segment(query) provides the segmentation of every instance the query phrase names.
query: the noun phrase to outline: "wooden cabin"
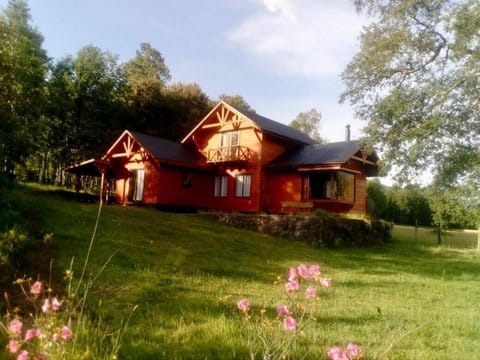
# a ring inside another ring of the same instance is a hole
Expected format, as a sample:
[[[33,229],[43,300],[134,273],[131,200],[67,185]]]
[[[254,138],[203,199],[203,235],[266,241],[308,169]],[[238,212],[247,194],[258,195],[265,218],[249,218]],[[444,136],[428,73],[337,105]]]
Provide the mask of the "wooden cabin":
[[[101,174],[114,184],[116,201],[121,204],[138,203],[175,207],[198,208],[211,210],[270,213],[308,211],[319,208],[338,213],[354,212],[362,214],[366,213],[366,177],[378,175],[378,158],[374,152],[366,153],[358,141],[348,141],[326,144],[316,144],[314,140],[297,130],[254,113],[240,110],[222,101],[215,106],[180,143],[131,131],[125,130],[110,147],[101,159],[92,159],[70,167],[67,171],[78,174]]]

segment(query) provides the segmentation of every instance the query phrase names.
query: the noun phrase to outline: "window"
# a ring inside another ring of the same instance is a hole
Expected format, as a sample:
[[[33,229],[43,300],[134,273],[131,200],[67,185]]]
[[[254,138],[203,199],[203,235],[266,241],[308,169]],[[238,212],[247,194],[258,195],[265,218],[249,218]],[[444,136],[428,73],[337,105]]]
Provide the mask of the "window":
[[[238,157],[239,135],[239,131],[227,131],[220,134],[220,140],[221,154],[222,160],[236,160]]]
[[[244,175],[237,175],[235,179],[235,196],[238,197],[250,197],[251,191],[251,176],[250,174],[246,174]]]
[[[215,177],[214,188],[214,196],[217,197],[226,197],[227,195],[227,191],[228,177],[226,176],[217,176]]]
[[[324,171],[310,174],[309,180],[310,194],[310,199],[330,199],[344,201],[353,203],[355,200],[355,175],[344,171]]]

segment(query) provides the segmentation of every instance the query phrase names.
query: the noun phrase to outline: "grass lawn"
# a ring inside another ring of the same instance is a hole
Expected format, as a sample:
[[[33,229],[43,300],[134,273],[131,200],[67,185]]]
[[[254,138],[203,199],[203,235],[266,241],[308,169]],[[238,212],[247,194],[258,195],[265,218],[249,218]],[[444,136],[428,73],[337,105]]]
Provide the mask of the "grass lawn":
[[[164,213],[148,208],[107,205],[103,209],[88,271],[94,277],[106,260],[113,254],[112,260],[95,282],[89,298],[92,313],[100,316],[104,325],[114,328],[138,305],[123,339],[119,359],[215,359],[248,358],[248,351],[242,336],[242,319],[235,305],[238,300],[247,297],[256,311],[265,306],[268,315],[274,317],[276,305],[284,298],[283,286],[274,283],[278,275],[285,277],[289,267],[304,263],[320,263],[324,276],[332,277],[332,287],[319,292],[319,298],[315,300],[316,321],[310,323],[298,334],[293,358],[326,359],[330,346],[345,347],[351,340],[362,347],[366,359],[478,359],[480,340],[480,258],[476,250],[432,246],[419,235],[417,243],[404,229],[395,230],[396,239],[388,245],[364,248],[323,249],[225,226],[190,215]],[[53,232],[57,271],[55,277],[60,280],[71,259],[75,258],[75,276],[79,274],[92,232],[98,205],[77,202],[43,191],[23,186],[18,196],[28,198],[28,207],[42,216],[44,232]]]

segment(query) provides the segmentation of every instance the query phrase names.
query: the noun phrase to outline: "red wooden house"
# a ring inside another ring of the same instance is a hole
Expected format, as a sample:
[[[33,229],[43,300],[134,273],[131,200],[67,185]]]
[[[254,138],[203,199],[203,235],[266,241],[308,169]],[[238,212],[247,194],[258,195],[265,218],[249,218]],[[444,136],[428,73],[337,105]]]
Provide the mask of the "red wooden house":
[[[237,109],[224,102],[219,102],[180,143],[131,131],[125,130],[100,159],[92,159],[71,167],[67,171],[78,174],[102,174],[115,184],[116,202],[121,203],[137,203],[228,211],[253,212],[278,212],[320,208],[335,212],[366,213],[366,177],[378,175],[377,157],[375,153],[367,153],[356,140],[325,144],[316,144],[311,138],[292,128],[256,114]]]

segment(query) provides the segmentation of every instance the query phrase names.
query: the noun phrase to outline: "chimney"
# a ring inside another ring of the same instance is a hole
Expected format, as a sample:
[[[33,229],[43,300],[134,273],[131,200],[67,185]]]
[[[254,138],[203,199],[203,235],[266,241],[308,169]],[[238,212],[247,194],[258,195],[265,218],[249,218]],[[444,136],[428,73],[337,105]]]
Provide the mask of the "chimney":
[[[346,125],[345,134],[345,141],[349,141],[351,140],[350,136],[351,137],[350,125]]]

